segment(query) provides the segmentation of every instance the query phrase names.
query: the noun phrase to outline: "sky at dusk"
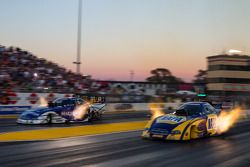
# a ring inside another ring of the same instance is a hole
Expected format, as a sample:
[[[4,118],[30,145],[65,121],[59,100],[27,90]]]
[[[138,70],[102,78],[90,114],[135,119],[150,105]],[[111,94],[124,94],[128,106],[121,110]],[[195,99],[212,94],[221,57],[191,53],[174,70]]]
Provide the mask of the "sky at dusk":
[[[248,55],[250,47],[250,12],[249,8],[250,4],[250,0],[83,0],[82,27],[82,63],[81,72],[84,74],[89,74],[98,79],[129,80],[129,73],[132,69],[135,73],[135,80],[144,80],[149,74],[150,70],[158,67],[167,68],[176,76],[182,78],[186,81],[191,81],[196,73],[198,69],[206,69],[206,57],[220,53],[224,50],[233,49],[243,50]],[[75,71],[75,67],[72,63],[76,58],[77,16],[78,0],[0,0],[0,45],[20,47],[31,52],[39,57],[54,61],[67,68]]]

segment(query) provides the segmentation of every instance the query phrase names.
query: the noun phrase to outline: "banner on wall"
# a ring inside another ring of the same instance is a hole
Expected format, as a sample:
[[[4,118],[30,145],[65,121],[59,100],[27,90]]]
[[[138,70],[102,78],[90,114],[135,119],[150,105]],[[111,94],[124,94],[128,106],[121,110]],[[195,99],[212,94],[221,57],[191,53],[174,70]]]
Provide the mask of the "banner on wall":
[[[31,106],[0,106],[0,115],[16,114],[19,114],[26,110],[31,109]]]
[[[31,104],[36,104],[39,100],[39,98],[37,94],[35,93],[31,93],[29,97],[27,99],[30,103]]]

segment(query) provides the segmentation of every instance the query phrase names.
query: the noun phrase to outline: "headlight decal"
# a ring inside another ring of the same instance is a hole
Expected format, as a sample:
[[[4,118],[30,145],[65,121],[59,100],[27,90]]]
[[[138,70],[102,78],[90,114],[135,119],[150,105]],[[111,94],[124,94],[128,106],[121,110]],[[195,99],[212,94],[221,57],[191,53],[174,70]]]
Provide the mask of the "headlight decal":
[[[170,134],[174,135],[178,135],[182,133],[181,132],[180,130],[173,130],[173,132],[172,130]]]

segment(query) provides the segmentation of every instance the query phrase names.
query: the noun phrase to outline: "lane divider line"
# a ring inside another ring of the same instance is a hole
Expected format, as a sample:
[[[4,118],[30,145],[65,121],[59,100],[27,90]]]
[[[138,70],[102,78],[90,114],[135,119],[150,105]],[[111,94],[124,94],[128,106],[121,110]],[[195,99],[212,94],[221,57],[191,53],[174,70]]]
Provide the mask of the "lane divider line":
[[[9,132],[0,134],[0,142],[9,141],[28,141],[45,140],[49,140],[63,138],[81,136],[94,135],[103,134],[107,134],[111,133],[129,131],[142,130],[146,125],[147,121],[135,121],[137,122],[114,123],[98,125],[87,125],[70,127],[58,128],[53,128],[36,130],[32,130],[13,132]]]

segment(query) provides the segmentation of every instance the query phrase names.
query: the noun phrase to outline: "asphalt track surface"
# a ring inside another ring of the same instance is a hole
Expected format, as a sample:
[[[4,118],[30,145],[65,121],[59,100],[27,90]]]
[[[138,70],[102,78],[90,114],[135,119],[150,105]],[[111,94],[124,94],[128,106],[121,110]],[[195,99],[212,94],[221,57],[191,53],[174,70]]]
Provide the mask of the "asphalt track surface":
[[[220,136],[183,142],[166,141],[158,140],[142,140],[140,137],[141,131],[125,132],[109,134],[70,138],[47,141],[27,142],[16,142],[0,143],[1,152],[0,155],[0,167],[19,166],[23,166],[27,167],[32,166],[58,166],[62,167],[79,166],[107,166],[111,167],[126,166],[132,167],[135,166],[172,166],[176,167],[181,166],[217,166],[221,167],[228,166],[239,166],[246,167],[250,166],[250,121],[245,121],[238,124],[224,135]]]
[[[103,119],[100,121],[94,121],[91,123],[85,122],[79,123],[61,124],[41,125],[20,125],[16,123],[16,119],[12,118],[8,119],[0,119],[0,133],[7,132],[20,131],[29,130],[33,130],[49,128],[58,127],[69,127],[83,125],[102,124],[110,123],[127,122],[142,120],[146,120],[149,119],[148,113],[143,111],[141,112],[130,112],[132,113],[126,112],[114,113],[108,114],[108,113],[103,115]]]

